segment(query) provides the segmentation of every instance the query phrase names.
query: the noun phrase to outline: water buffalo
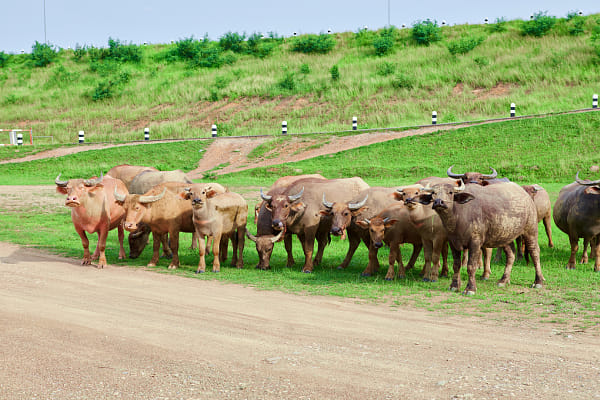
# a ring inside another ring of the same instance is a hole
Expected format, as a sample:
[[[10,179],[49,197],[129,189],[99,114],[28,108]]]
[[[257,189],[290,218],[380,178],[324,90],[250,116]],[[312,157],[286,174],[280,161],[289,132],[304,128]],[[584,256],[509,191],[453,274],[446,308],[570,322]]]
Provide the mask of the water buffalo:
[[[255,243],[257,252],[259,257],[259,262],[256,269],[266,270],[270,269],[270,259],[275,243],[283,238],[287,256],[287,266],[292,267],[295,263],[292,252],[292,234],[280,229],[274,229],[272,225],[272,213],[263,197],[272,198],[272,196],[279,195],[290,185],[301,179],[312,178],[325,180],[325,178],[318,174],[306,174],[308,175],[289,176],[285,176],[276,180],[269,190],[266,195],[262,194],[263,198],[261,202],[257,203],[255,207],[255,217],[254,221],[257,226],[257,234],[255,236],[246,231],[247,237]],[[317,234],[318,238],[318,243],[325,243],[328,238],[319,238],[324,235]],[[322,250],[319,248],[318,252],[322,254]]]
[[[134,166],[127,164],[121,164],[110,169],[107,173],[107,175],[117,179],[121,180],[129,190],[131,183],[136,176],[141,173],[151,171],[156,172],[159,170],[153,167],[141,166]]]
[[[575,269],[579,238],[584,238],[584,247],[587,247],[588,242],[592,244],[592,256],[595,256],[595,261],[594,270],[600,272],[600,180],[592,181],[579,179],[579,172],[577,172],[575,182],[565,186],[561,190],[555,203],[553,211],[553,216],[555,224],[564,232],[568,234],[571,248],[571,254],[567,264],[567,269]]]
[[[340,269],[346,268],[350,262],[353,255],[361,240],[363,241],[369,250],[369,259],[368,264],[362,274],[364,276],[369,276],[380,268],[379,262],[377,256],[379,247],[374,247],[367,227],[362,224],[357,223],[358,219],[364,220],[372,218],[388,207],[396,203],[394,196],[396,188],[380,187],[372,187],[362,191],[354,198],[349,201],[335,202],[330,202],[325,196],[323,199],[323,204],[326,208],[321,213],[332,217],[331,235],[343,237],[346,231],[349,241],[349,248],[345,258],[338,267]],[[408,264],[407,268],[412,268],[414,265],[414,261],[418,255],[418,251]]]
[[[74,226],[81,239],[84,250],[82,265],[90,264],[92,260],[98,259],[98,268],[103,268],[107,263],[105,252],[107,233],[114,228],[118,228],[119,252],[119,259],[125,258],[123,243],[124,235],[122,222],[125,215],[125,211],[122,206],[117,203],[113,195],[113,190],[118,190],[123,193],[127,193],[126,187],[120,180],[107,176],[85,180],[86,179],[73,179],[66,181],[60,181],[60,173],[55,180],[57,192],[66,196],[65,205],[71,208],[71,217]],[[98,233],[98,242],[94,253],[90,257],[89,242],[86,233]]]
[[[469,279],[464,294],[471,295],[476,292],[475,272],[480,261],[482,248],[503,247],[507,255],[507,260],[503,276],[498,283],[499,287],[510,283],[510,275],[515,256],[509,244],[522,234],[528,250],[531,254],[535,270],[534,287],[542,287],[544,280],[540,266],[537,221],[537,214],[532,200],[520,186],[513,183],[500,183],[486,186],[474,185],[466,185],[460,180],[455,185],[439,184],[427,189],[428,192],[418,195],[416,200],[425,205],[433,203],[433,209],[438,213],[447,232],[454,260],[453,264],[454,274],[450,289],[458,291],[461,285],[460,276],[460,251],[468,250],[468,260],[467,267]]]
[[[232,264],[238,268],[243,268],[243,252],[248,212],[248,205],[241,195],[231,192],[221,193],[209,188],[199,190],[187,187],[181,195],[184,199],[191,201],[195,231],[199,237],[199,264],[196,273],[204,273],[206,268],[204,236],[213,236],[213,272],[220,272],[220,261],[225,258],[220,250],[220,246],[223,240],[226,244],[229,237],[232,241],[233,252]]]
[[[305,257],[303,272],[308,273],[313,272],[313,265],[321,263],[322,257],[321,249],[326,245],[327,235],[331,226],[331,218],[321,215],[323,195],[334,201],[347,201],[369,187],[361,178],[353,178],[326,180],[311,178],[298,180],[279,195],[268,196],[261,193],[262,198],[267,202],[267,206],[272,212],[272,225],[274,229],[296,234],[302,243]],[[315,237],[319,240],[319,250],[313,262],[313,254]]]
[[[134,177],[129,186],[130,193],[140,194],[144,194],[157,185],[166,182],[182,182],[191,184],[192,182],[183,171],[177,170],[171,171],[142,171]]]
[[[400,249],[400,245],[404,243],[411,243],[413,246],[413,252],[409,264],[413,266],[422,247],[422,239],[409,220],[408,212],[402,203],[394,202],[396,203],[386,208],[371,219],[361,219],[357,221],[358,225],[367,230],[370,238],[369,251],[369,259],[377,256],[376,250],[382,247],[384,242],[389,245],[390,249],[389,258],[389,265],[385,280],[393,280],[396,275],[394,273],[394,267],[397,260],[398,264],[398,278],[404,278],[406,269],[403,264]],[[366,269],[363,273],[363,276],[369,276],[375,271]],[[369,265],[375,265],[375,262],[370,262]]]

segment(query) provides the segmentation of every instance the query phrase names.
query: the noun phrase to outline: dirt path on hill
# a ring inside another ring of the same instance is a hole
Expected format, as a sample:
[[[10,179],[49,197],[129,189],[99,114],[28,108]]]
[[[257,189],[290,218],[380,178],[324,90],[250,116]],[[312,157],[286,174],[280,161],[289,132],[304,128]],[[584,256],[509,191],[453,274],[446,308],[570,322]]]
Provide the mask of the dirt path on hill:
[[[80,266],[77,261],[10,244],[0,243],[0,351],[3,366],[0,370],[0,398],[5,399],[437,399],[491,399],[496,398],[589,399],[600,398],[600,348],[596,334],[553,331],[551,325],[502,325],[479,319],[441,316],[385,304],[375,305],[329,297],[291,295],[211,281],[205,281],[110,265],[103,270]]]

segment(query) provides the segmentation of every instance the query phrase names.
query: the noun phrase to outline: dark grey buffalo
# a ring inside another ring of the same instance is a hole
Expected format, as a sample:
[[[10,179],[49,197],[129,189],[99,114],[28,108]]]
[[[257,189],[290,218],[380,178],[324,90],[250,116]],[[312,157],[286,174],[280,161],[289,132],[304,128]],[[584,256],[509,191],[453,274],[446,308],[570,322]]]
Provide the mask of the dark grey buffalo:
[[[468,250],[468,260],[467,267],[469,279],[464,293],[470,295],[476,292],[475,272],[480,262],[482,248],[503,247],[507,255],[507,259],[504,274],[498,283],[499,287],[510,283],[510,275],[515,256],[509,244],[522,234],[528,250],[531,254],[535,270],[534,287],[542,287],[544,280],[541,269],[539,254],[537,216],[533,201],[519,185],[512,183],[500,183],[486,186],[474,185],[465,185],[461,180],[453,184],[437,184],[415,198],[422,204],[433,204],[433,209],[438,213],[447,232],[454,259],[453,265],[454,273],[450,289],[458,291],[461,285],[460,276],[460,251]]]
[[[578,172],[576,175],[576,182],[570,184],[562,188],[555,203],[553,211],[553,216],[555,224],[564,232],[568,234],[571,248],[571,254],[567,264],[567,269],[575,269],[579,238],[584,238],[584,257],[585,255],[585,248],[588,244],[592,243],[592,255],[595,255],[595,262],[594,271],[600,271],[600,180],[592,181],[579,179]]]

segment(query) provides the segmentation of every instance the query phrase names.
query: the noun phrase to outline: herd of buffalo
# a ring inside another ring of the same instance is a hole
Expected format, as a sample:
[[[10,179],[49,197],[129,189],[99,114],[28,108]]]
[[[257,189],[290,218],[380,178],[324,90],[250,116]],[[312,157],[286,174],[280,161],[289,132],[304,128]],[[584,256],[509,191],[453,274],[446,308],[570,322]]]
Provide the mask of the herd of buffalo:
[[[123,245],[124,229],[130,232],[129,238],[130,258],[136,258],[148,242],[150,232],[153,237],[153,255],[148,265],[155,266],[159,261],[161,242],[164,255],[171,258],[169,268],[178,268],[179,232],[193,232],[193,247],[197,246],[199,253],[198,272],[206,272],[205,254],[212,248],[213,257],[212,272],[218,272],[227,255],[229,239],[233,248],[232,265],[242,269],[245,237],[255,242],[259,258],[258,269],[269,269],[271,254],[275,243],[283,240],[287,254],[287,266],[292,267],[295,262],[292,253],[292,233],[301,241],[305,257],[302,271],[308,273],[322,261],[324,249],[333,235],[349,239],[348,252],[337,268],[346,268],[361,241],[368,247],[368,263],[362,274],[367,277],[379,270],[377,251],[385,244],[390,247],[387,280],[404,276],[406,269],[413,267],[422,248],[424,252],[423,280],[436,281],[439,275],[448,276],[448,246],[453,256],[453,275],[450,290],[457,291],[461,288],[460,267],[467,265],[468,279],[464,294],[476,293],[475,271],[483,266],[483,279],[489,278],[492,249],[497,248],[497,258],[503,250],[507,258],[504,273],[497,285],[509,284],[512,266],[517,256],[531,258],[535,271],[534,287],[542,287],[544,280],[541,269],[538,239],[538,223],[543,220],[549,247],[553,246],[551,231],[551,210],[556,225],[569,236],[572,251],[566,268],[575,269],[579,238],[584,238],[583,262],[587,262],[587,247],[591,245],[591,256],[595,258],[595,271],[600,271],[600,181],[581,180],[577,174],[574,182],[562,188],[552,211],[548,193],[540,185],[519,186],[505,178],[499,179],[493,167],[489,175],[473,172],[458,174],[448,168],[447,177],[430,177],[404,187],[371,187],[360,178],[327,179],[320,175],[285,176],[276,181],[267,192],[260,190],[261,201],[255,207],[256,236],[247,231],[248,205],[244,198],[217,183],[193,183],[180,171],[160,171],[150,167],[118,165],[99,177],[62,181],[59,174],[55,181],[59,193],[66,195],[65,205],[70,207],[73,224],[82,241],[84,252],[82,265],[97,259],[99,269],[106,265],[105,248],[109,230],[118,228],[119,260],[126,257]],[[408,264],[403,264],[400,249],[402,243],[412,243],[413,251]],[[94,253],[90,254],[86,233],[98,233],[98,243]],[[315,238],[318,249],[313,258]]]

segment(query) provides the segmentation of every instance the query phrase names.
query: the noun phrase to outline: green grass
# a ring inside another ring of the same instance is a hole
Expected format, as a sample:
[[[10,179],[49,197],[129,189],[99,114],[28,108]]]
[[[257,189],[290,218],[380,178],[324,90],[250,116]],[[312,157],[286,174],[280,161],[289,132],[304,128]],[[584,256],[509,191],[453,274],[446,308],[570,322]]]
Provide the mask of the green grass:
[[[150,127],[152,138],[209,137],[211,125],[217,123],[220,135],[279,134],[282,119],[288,121],[289,133],[350,129],[352,117],[357,115],[361,129],[428,124],[432,110],[437,110],[439,123],[507,116],[511,102],[516,103],[518,115],[588,108],[596,86],[600,63],[591,41],[591,32],[597,25],[598,14],[584,17],[583,34],[576,36],[569,35],[567,21],[561,18],[551,32],[542,38],[521,35],[521,21],[508,21],[504,32],[492,32],[486,25],[462,25],[442,28],[443,40],[427,46],[417,46],[411,38],[410,29],[398,30],[394,39],[395,50],[384,56],[377,57],[371,44],[360,43],[353,32],[335,33],[336,46],[329,54],[302,54],[291,51],[292,41],[286,41],[265,58],[241,54],[235,63],[218,68],[193,68],[182,62],[167,63],[162,56],[175,45],[141,46],[142,59],[140,63],[90,63],[87,57],[77,63],[73,50],[61,50],[55,62],[44,68],[28,67],[27,55],[13,55],[0,71],[0,119],[7,128],[32,128],[35,136],[52,136],[60,143],[75,143],[78,130],[84,130],[88,142],[142,140],[144,127]],[[482,37],[485,41],[465,55],[451,56],[446,45],[463,37]],[[91,93],[108,80],[123,82],[115,87],[114,97],[101,101],[91,101]],[[293,81],[293,90],[283,88],[277,83],[289,75]],[[339,70],[339,79],[332,82],[330,70],[335,64]],[[379,74],[383,62],[395,73]]]
[[[191,234],[181,234],[181,268],[175,273],[201,280],[219,280],[271,290],[352,298],[362,301],[385,302],[393,307],[416,307],[446,314],[481,316],[490,319],[527,319],[555,324],[560,329],[586,329],[596,325],[600,316],[600,274],[594,273],[592,265],[579,265],[573,272],[564,268],[569,255],[568,237],[553,226],[555,249],[547,248],[543,227],[540,231],[541,261],[547,286],[540,290],[531,289],[535,271],[522,261],[515,263],[509,287],[497,288],[495,284],[502,274],[503,264],[492,263],[492,279],[478,282],[478,293],[471,298],[447,291],[451,280],[442,277],[437,283],[423,283],[420,276],[421,256],[417,262],[417,269],[409,271],[405,279],[388,282],[384,280],[388,250],[382,249],[379,256],[382,269],[375,277],[359,277],[367,262],[367,249],[361,245],[347,270],[336,270],[347,249],[347,244],[334,237],[325,252],[323,265],[316,267],[313,274],[300,273],[303,256],[298,240],[294,239],[295,268],[285,268],[286,256],[282,245],[278,243],[273,254],[270,271],[257,271],[253,267],[258,261],[253,242],[246,241],[243,270],[227,267],[219,274],[194,275],[198,260],[197,253],[189,249]],[[457,171],[484,170],[493,165],[500,174],[520,183],[539,183],[546,188],[554,202],[561,187],[571,182],[577,169],[596,180],[599,175],[587,173],[590,165],[600,165],[596,136],[600,126],[600,113],[591,112],[536,119],[511,121],[405,138],[269,169],[258,169],[218,177],[218,181],[249,197],[249,230],[254,233],[257,229],[252,223],[253,206],[258,200],[257,186],[268,187],[277,178],[291,170],[302,169],[302,173],[321,173],[329,177],[361,175],[372,185],[402,185],[430,175],[443,175],[449,165],[454,164]],[[130,163],[189,170],[193,168],[206,142],[148,144],[90,151],[55,159],[0,165],[0,180],[4,183],[21,184],[51,183],[59,170],[66,177],[90,176],[126,160]],[[7,205],[4,199],[0,202],[0,240],[38,247],[69,257],[80,258],[82,253],[80,240],[73,228],[62,196],[57,195],[45,208],[34,204]],[[139,259],[119,261],[116,234],[113,230],[107,242],[107,259],[113,264],[143,267],[150,259],[151,247],[147,247]],[[162,259],[154,271],[167,273],[168,260]],[[402,247],[405,261],[409,256],[411,246]],[[463,288],[467,271],[462,271]],[[13,168],[20,168],[13,178]]]

